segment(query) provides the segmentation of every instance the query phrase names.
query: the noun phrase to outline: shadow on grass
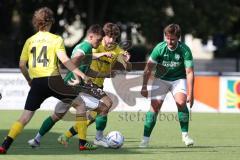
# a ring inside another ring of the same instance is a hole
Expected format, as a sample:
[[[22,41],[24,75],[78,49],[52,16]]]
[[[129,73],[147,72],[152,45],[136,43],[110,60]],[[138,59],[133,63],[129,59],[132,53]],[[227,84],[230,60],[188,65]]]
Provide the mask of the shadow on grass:
[[[11,147],[9,149],[7,155],[64,155],[85,154],[119,154],[143,154],[140,152],[127,147],[124,147],[119,149],[115,149],[103,148],[99,147],[97,150],[91,151],[79,151],[78,146],[78,139],[75,137],[70,140],[70,143],[68,147],[65,147],[57,142],[57,139],[60,134],[55,132],[51,132],[47,133],[41,141],[41,145],[39,148],[33,149],[28,145],[27,141],[35,136],[35,134],[39,131],[37,130],[25,129],[16,139],[13,143]],[[8,130],[0,130],[0,142],[1,144],[8,131]],[[94,135],[89,135],[87,139],[92,140],[94,139]]]

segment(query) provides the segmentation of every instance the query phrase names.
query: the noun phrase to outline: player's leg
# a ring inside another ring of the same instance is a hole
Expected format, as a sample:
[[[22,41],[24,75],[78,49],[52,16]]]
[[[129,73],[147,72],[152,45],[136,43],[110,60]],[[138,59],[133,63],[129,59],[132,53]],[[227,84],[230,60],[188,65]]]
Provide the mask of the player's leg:
[[[70,104],[65,102],[59,101],[55,107],[55,110],[53,114],[45,119],[42,124],[38,132],[34,138],[29,140],[28,143],[31,147],[35,148],[40,146],[41,139],[55,124],[58,121],[62,118],[69,109],[70,108]],[[71,101],[70,99],[69,101]]]
[[[143,148],[147,147],[150,139],[150,136],[154,127],[155,126],[158,114],[159,111],[162,105],[163,101],[164,100],[152,99],[151,102],[150,110],[146,113],[146,117],[144,125],[144,132],[142,140],[139,146],[139,147]]]
[[[157,79],[153,82],[152,86],[159,86],[159,88],[151,90],[151,103],[150,110],[146,113],[146,117],[144,125],[144,132],[142,140],[139,146],[139,147],[144,148],[148,146],[150,138],[150,136],[154,127],[156,123],[157,117],[167,93],[168,93],[169,89],[169,85],[165,83],[167,82]]]
[[[102,98],[101,98],[98,109],[99,110],[99,114],[97,116],[95,121],[96,125],[96,136],[94,142],[94,144],[105,147],[108,147],[106,140],[103,134],[105,127],[106,129],[107,121],[107,115],[112,105],[112,101],[107,95]]]
[[[94,141],[96,145],[99,145],[104,147],[108,147],[108,146],[105,139],[103,135],[103,130],[105,129],[107,122],[107,116],[108,112],[112,105],[112,101],[102,89],[95,85],[93,85],[91,89],[85,93],[81,93],[83,101],[85,102],[86,106],[87,106],[92,110],[96,110],[98,113],[95,121],[96,123],[96,131],[97,129],[96,136],[95,141]]]
[[[97,147],[91,144],[86,140],[87,134],[87,123],[86,110],[85,103],[81,100],[77,102],[75,100],[74,104],[75,102],[76,116],[76,127],[78,135],[79,141],[79,150],[92,150],[97,149]]]
[[[33,116],[35,112],[35,111],[24,110],[21,116],[18,121],[14,122],[14,123],[11,127],[7,136],[3,142],[1,147],[0,148],[0,154],[2,154],[6,153],[9,148],[10,147],[12,143],[16,138],[22,131],[25,125],[27,125],[29,121],[30,121]]]
[[[38,133],[36,134],[35,138],[29,140],[28,143],[31,147],[38,147],[40,144],[41,139],[55,124],[58,121],[64,116],[69,109],[72,102],[75,97],[76,99],[77,94],[76,93],[73,89],[72,87],[68,86],[65,85],[61,77],[59,76],[52,76],[54,77],[49,77],[45,82],[47,87],[45,90],[45,94],[49,96],[52,96],[60,100],[60,102],[56,104],[54,113],[50,116],[45,119],[42,124],[40,128]]]
[[[27,125],[33,116],[35,112],[40,106],[43,101],[48,97],[44,95],[43,95],[40,89],[41,88],[43,88],[38,84],[42,84],[42,80],[38,80],[34,79],[32,81],[32,85],[28,94],[28,96],[25,105],[24,110],[21,116],[18,121],[15,122],[10,129],[10,130],[7,137],[5,139],[2,144],[2,147],[0,147],[0,154],[2,153],[6,153],[7,149],[8,150],[12,143],[15,139],[22,131],[25,125]]]
[[[93,110],[94,111],[87,111],[87,126],[89,126],[94,123],[97,115],[97,112]],[[76,125],[73,125],[73,126],[69,128],[70,129],[66,131],[63,135],[65,135],[68,139],[76,135],[77,135],[77,130]]]
[[[186,146],[192,146],[194,143],[194,141],[190,138],[188,133],[189,127],[189,112],[188,108],[186,104],[187,97],[186,92],[186,80],[184,79],[179,79],[181,80],[174,81],[173,84],[172,90],[171,92],[173,93],[176,104],[178,108],[178,117],[181,129],[182,135],[182,139]]]
[[[78,126],[74,125],[72,127],[63,134],[59,136],[57,140],[58,140],[59,143],[65,145],[65,146],[69,143],[69,139],[74,136],[78,134],[77,131],[77,127]],[[93,122],[94,124],[97,114],[97,112],[95,111],[88,111],[87,114],[87,126],[90,126]]]

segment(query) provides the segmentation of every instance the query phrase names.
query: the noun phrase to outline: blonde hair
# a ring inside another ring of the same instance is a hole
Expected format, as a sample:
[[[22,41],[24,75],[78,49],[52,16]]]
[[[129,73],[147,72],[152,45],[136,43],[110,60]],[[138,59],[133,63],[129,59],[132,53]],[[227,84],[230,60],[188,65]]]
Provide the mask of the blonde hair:
[[[181,36],[181,29],[179,25],[177,24],[171,24],[167,26],[164,28],[164,35],[167,35],[168,34],[177,36],[179,39]]]
[[[35,11],[35,12],[32,19],[32,23],[35,29],[35,30],[39,31],[37,30],[44,30],[50,25],[54,23],[54,16],[53,12],[50,8],[46,7],[42,7],[44,8],[41,8]]]

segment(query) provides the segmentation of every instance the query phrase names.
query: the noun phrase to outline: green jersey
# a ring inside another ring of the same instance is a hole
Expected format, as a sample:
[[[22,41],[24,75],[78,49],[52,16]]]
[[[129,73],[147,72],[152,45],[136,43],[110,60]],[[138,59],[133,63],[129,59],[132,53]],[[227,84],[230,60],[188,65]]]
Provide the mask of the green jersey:
[[[80,52],[84,54],[85,56],[83,63],[82,61],[78,68],[84,73],[86,73],[91,64],[92,58],[92,46],[89,42],[85,41],[82,41],[82,42],[75,46],[75,47],[72,52],[71,58],[74,57],[75,54]],[[65,77],[64,80],[66,84],[69,80],[74,79],[74,75],[72,71],[69,71]]]
[[[150,60],[160,65],[160,66],[164,66],[164,72],[163,69],[159,69],[162,67],[156,67],[155,76],[157,78],[164,79],[162,80],[174,81],[180,79],[186,78],[186,73],[185,68],[189,68],[193,67],[193,59],[192,54],[188,46],[182,42],[178,42],[176,49],[172,50],[168,48],[166,41],[159,43],[153,50],[150,56]]]

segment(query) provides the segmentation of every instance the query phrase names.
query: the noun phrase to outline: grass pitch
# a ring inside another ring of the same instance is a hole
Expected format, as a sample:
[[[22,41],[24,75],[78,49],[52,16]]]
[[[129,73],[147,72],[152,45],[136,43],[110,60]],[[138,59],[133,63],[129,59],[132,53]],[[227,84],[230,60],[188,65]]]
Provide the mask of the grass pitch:
[[[14,143],[9,150],[7,155],[0,155],[0,160],[69,160],[125,160],[151,160],[155,159],[172,160],[180,159],[187,160],[211,160],[215,159],[220,160],[234,160],[239,159],[240,153],[240,114],[202,113],[193,113],[191,118],[190,127],[190,136],[194,139],[195,143],[194,147],[190,148],[185,147],[181,139],[180,128],[175,113],[162,113],[158,120],[151,137],[150,148],[144,149],[138,148],[143,132],[144,116],[145,113],[115,112],[109,113],[108,124],[105,133],[115,130],[120,131],[125,137],[124,146],[120,149],[108,149],[100,148],[94,151],[78,151],[78,142],[76,137],[71,139],[70,144],[67,148],[57,143],[56,138],[72,125],[75,121],[69,121],[70,118],[67,118],[63,121],[58,122],[52,129],[41,141],[41,147],[37,149],[33,149],[28,146],[27,141],[31,138],[35,136],[42,122],[52,112],[38,111],[33,119],[25,128],[23,132],[19,135]],[[20,116],[21,111],[4,111],[0,110],[0,140],[2,141],[4,137],[7,133],[11,124]],[[92,125],[88,131],[88,140],[93,141],[95,134],[95,125]]]

